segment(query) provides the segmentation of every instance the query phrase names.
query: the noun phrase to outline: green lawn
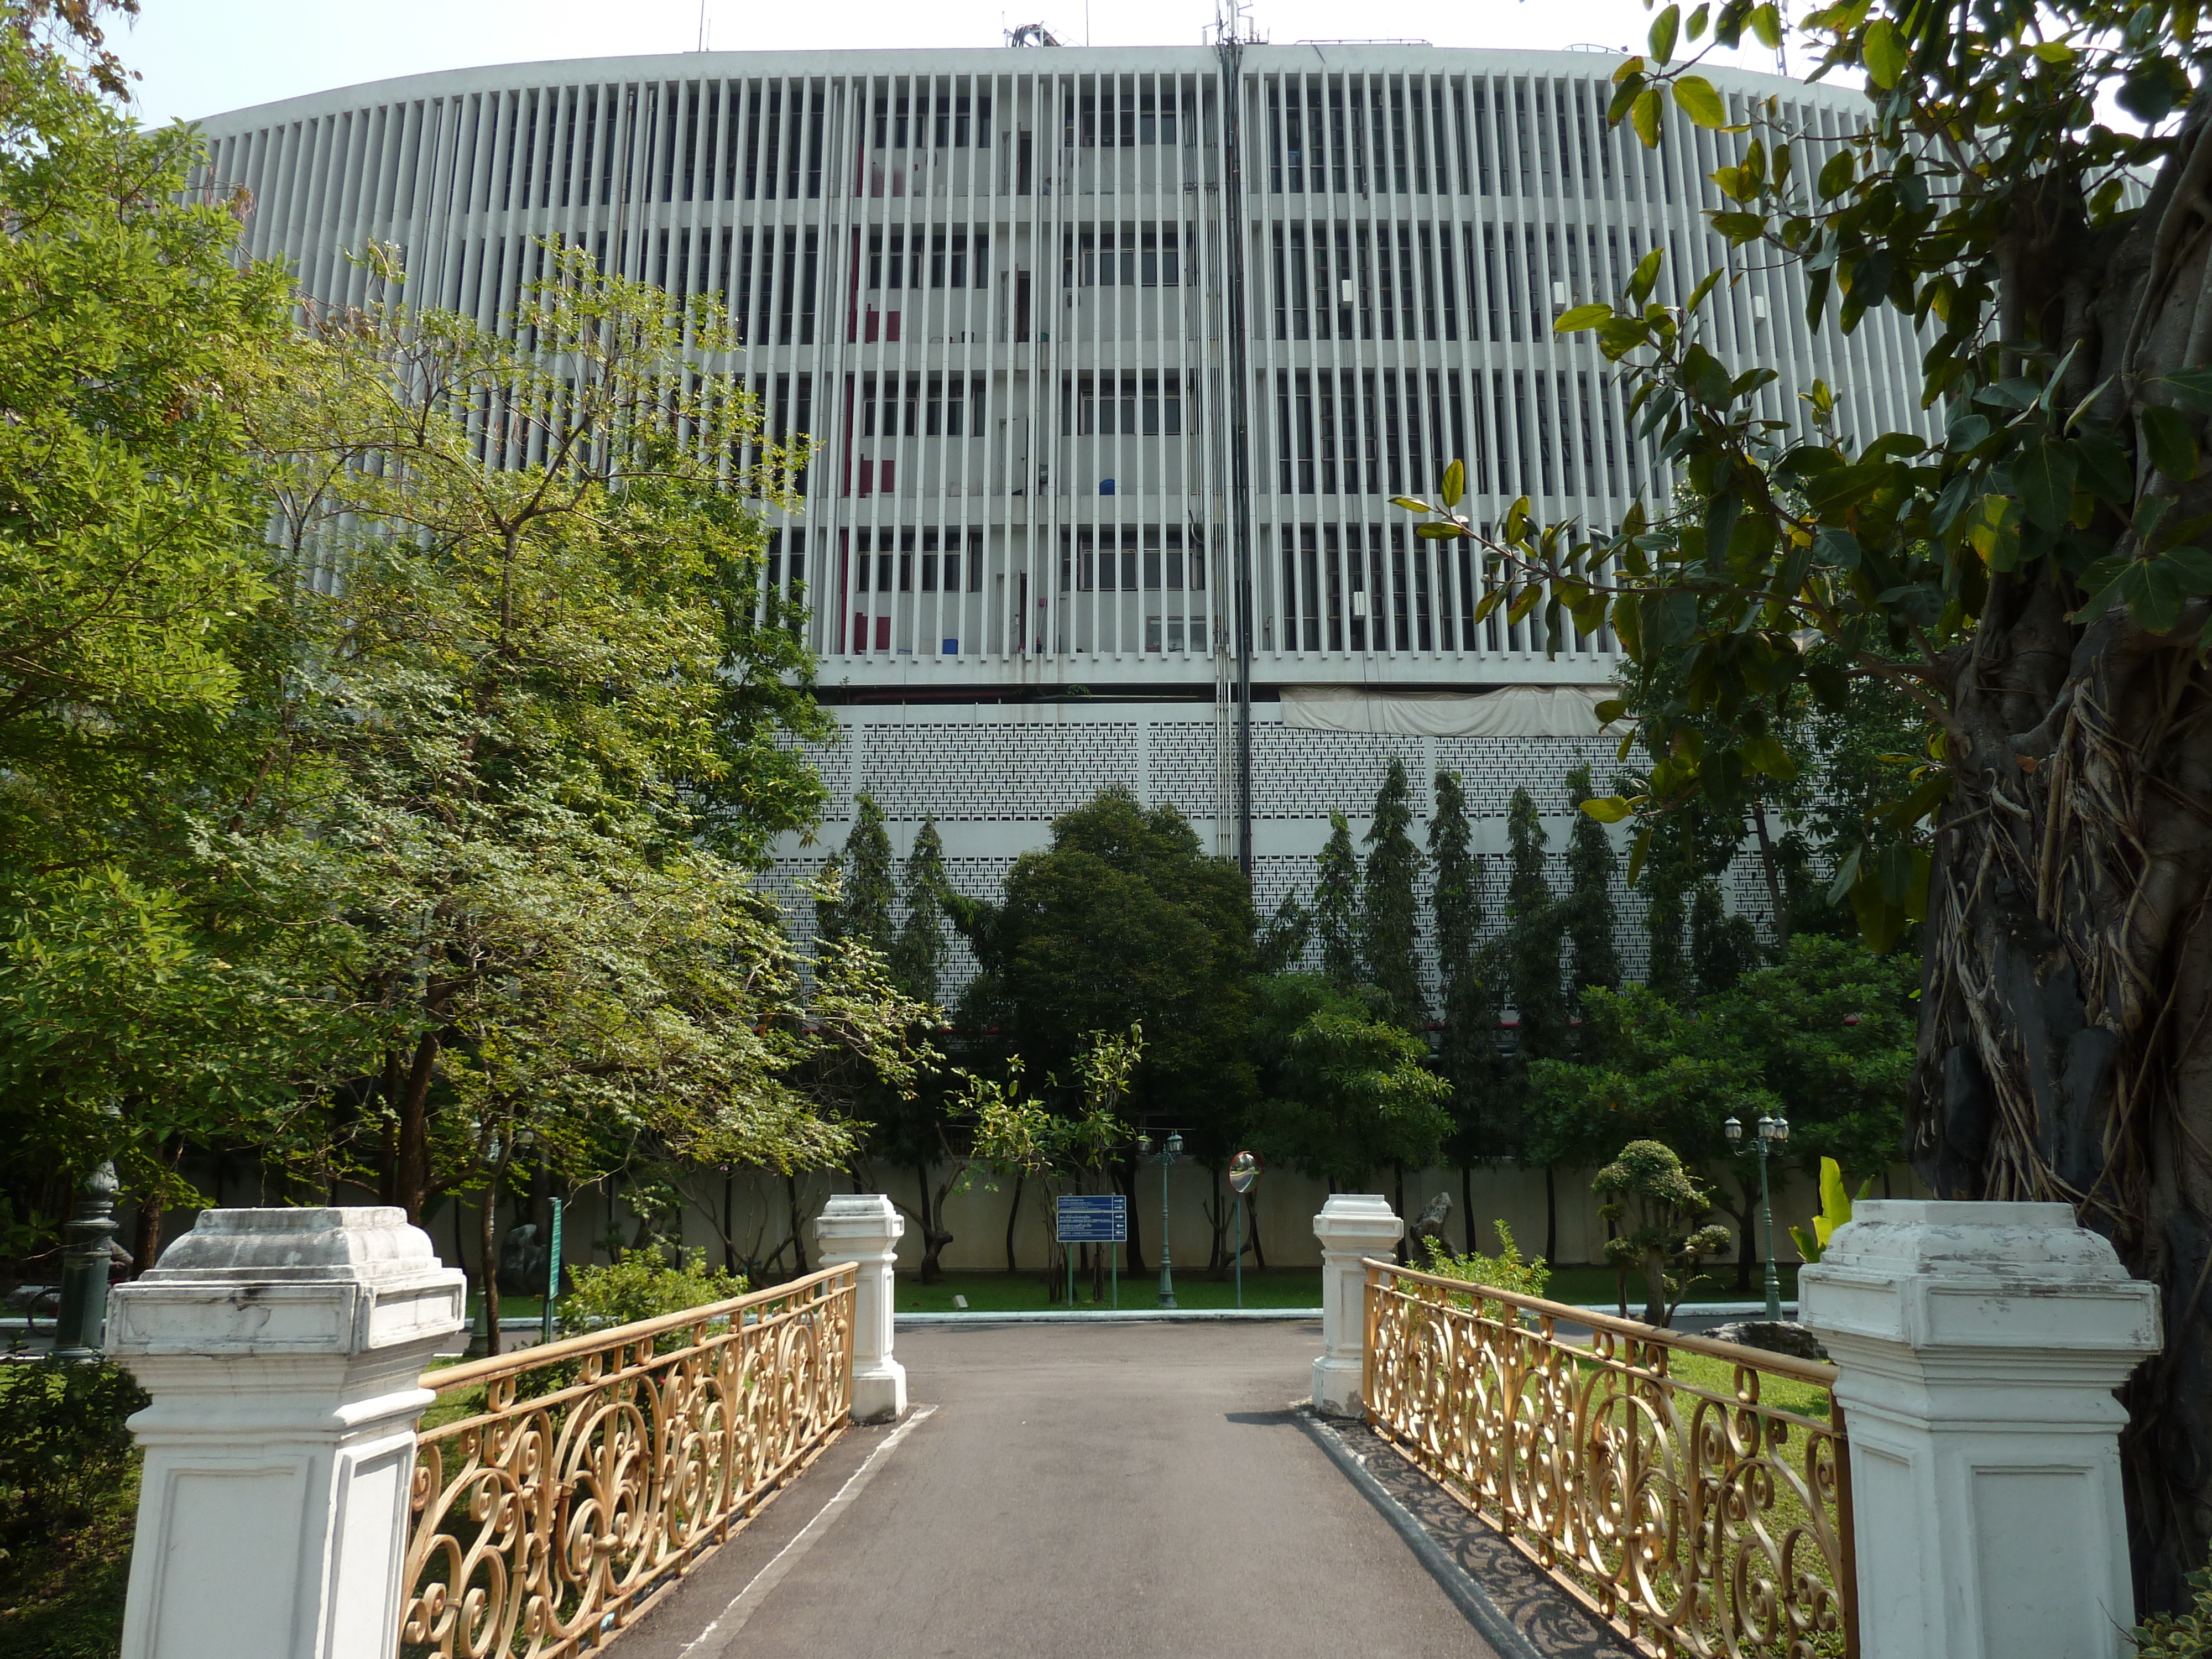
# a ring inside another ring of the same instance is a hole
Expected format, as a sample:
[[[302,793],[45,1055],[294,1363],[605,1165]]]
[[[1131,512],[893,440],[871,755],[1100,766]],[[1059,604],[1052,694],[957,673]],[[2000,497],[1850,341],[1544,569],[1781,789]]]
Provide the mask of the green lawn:
[[[924,1286],[914,1274],[897,1275],[896,1310],[907,1313],[956,1311],[955,1295],[965,1296],[968,1310],[990,1312],[1063,1310],[1066,1307],[1064,1279],[1048,1297],[1042,1273],[948,1273],[938,1285]],[[1318,1268],[1246,1270],[1243,1304],[1248,1308],[1317,1308],[1322,1302]],[[1612,1305],[1616,1296],[1613,1270],[1604,1266],[1569,1266],[1554,1269],[1548,1293],[1553,1299],[1580,1304]],[[1235,1307],[1235,1285],[1201,1270],[1175,1274],[1176,1296],[1179,1307],[1200,1309]],[[1119,1306],[1125,1310],[1149,1309],[1158,1305],[1158,1272],[1134,1278],[1121,1274]],[[1722,1302],[1743,1300],[1753,1310],[1764,1298],[1755,1279],[1747,1300],[1732,1291],[1732,1271],[1724,1279],[1702,1280],[1693,1288],[1690,1300]],[[1076,1307],[1079,1311],[1109,1304],[1093,1301],[1089,1282],[1078,1279]],[[1782,1269],[1784,1300],[1794,1296],[1795,1264]],[[1631,1293],[1630,1316],[1641,1312],[1640,1287]]]

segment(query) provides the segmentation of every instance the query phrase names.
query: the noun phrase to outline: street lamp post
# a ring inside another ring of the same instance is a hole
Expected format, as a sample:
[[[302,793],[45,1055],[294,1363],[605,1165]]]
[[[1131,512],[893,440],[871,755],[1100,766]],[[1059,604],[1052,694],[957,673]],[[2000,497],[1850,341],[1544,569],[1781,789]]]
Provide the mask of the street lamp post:
[[[1169,1134],[1160,1152],[1153,1154],[1151,1137],[1141,1133],[1136,1141],[1141,1161],[1157,1164],[1162,1170],[1162,1206],[1161,1267],[1158,1306],[1165,1310],[1177,1307],[1173,1289],[1170,1236],[1169,1185],[1168,1171],[1180,1158],[1183,1139],[1178,1132]]]
[[[1786,1118],[1778,1114],[1772,1115],[1762,1115],[1757,1121],[1754,1145],[1759,1164],[1762,1218],[1765,1237],[1764,1280],[1766,1320],[1778,1322],[1781,1320],[1780,1284],[1775,1260],[1769,1170],[1770,1155],[1778,1156],[1788,1141],[1789,1127]],[[1733,1115],[1723,1122],[1724,1135],[1731,1147],[1741,1149],[1743,1125]]]
[[[72,1220],[65,1224],[60,1299],[52,1352],[55,1358],[80,1363],[96,1361],[102,1356],[111,1258],[111,1242],[118,1227],[112,1216],[118,1185],[112,1163],[102,1163],[87,1181]]]

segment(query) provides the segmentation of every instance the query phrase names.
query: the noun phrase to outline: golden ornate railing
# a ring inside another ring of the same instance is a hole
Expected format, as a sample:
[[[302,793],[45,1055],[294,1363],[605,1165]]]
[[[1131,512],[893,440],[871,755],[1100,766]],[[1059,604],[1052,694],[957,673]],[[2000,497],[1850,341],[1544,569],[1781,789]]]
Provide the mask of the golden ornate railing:
[[[635,1618],[686,1571],[745,1524],[842,1430],[850,1407],[856,1267],[845,1263],[768,1291],[427,1374],[422,1383],[441,1395],[427,1416],[416,1463],[400,1638],[402,1654],[473,1659],[555,1659],[594,1644]]]
[[[1762,1382],[1778,1379],[1831,1389],[1835,1367],[1655,1328],[1650,1326],[1367,1261],[1363,1395],[1369,1425],[1406,1457],[1485,1520],[1641,1651],[1658,1656],[1856,1656],[1847,1443],[1832,1403],[1826,1421],[1762,1401]],[[1729,1381],[1702,1387],[1669,1371],[1687,1353],[1723,1361]],[[1568,1323],[1594,1333],[1586,1347],[1557,1334]]]

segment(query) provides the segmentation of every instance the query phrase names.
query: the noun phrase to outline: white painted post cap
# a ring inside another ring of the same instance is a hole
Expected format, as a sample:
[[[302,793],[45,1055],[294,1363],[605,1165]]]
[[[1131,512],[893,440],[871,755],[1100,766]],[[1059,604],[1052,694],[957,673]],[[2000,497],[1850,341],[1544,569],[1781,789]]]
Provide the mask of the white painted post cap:
[[[2058,1350],[2075,1358],[2130,1361],[2158,1352],[2163,1342],[2157,1287],[2130,1278],[2109,1241],[2080,1225],[2066,1203],[1871,1200],[1855,1206],[1852,1221],[1837,1231],[1819,1262],[1800,1271],[1801,1319],[1819,1333],[1899,1342],[1920,1352],[1933,1348]]]
[[[1405,1224],[1382,1194],[1330,1194],[1314,1222],[1314,1232],[1327,1249],[1352,1250],[1388,1249],[1405,1234]]]
[[[905,1218],[889,1197],[878,1194],[831,1194],[814,1224],[817,1237],[825,1249],[882,1248],[896,1243],[905,1231]]]
[[[110,1349],[117,1357],[283,1353],[361,1354],[448,1334],[464,1323],[465,1273],[442,1267],[427,1235],[395,1206],[209,1210],[164,1252],[157,1266],[112,1292]]]

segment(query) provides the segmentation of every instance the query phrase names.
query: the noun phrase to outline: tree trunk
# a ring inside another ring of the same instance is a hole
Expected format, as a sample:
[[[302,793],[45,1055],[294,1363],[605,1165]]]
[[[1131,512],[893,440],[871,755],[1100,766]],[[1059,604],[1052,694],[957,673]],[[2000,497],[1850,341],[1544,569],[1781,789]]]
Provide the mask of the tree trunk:
[[[401,1079],[398,1098],[392,1103],[398,1124],[393,1186],[397,1202],[405,1209],[409,1222],[420,1226],[432,1182],[428,1128],[428,1100],[440,1045],[436,1032],[423,1033],[403,1075],[396,1062],[389,1069]]]
[[[161,1243],[163,1206],[158,1195],[149,1194],[142,1199],[138,1207],[134,1231],[132,1273],[134,1278],[143,1274],[157,1261]]]
[[[1151,1271],[1146,1264],[1141,1243],[1141,1210],[1137,1200],[1136,1167],[1132,1165],[1115,1172],[1115,1178],[1125,1195],[1127,1227],[1127,1255],[1129,1273],[1133,1277],[1147,1274]]]
[[[1790,919],[1774,854],[1764,802],[1754,800],[1751,812],[1773,917],[1773,927],[1778,949],[1786,949],[1790,938]]]
[[[1016,1246],[1016,1226],[1025,1181],[1025,1175],[1018,1174],[1009,1206],[1005,1236],[1006,1270],[1010,1274],[1018,1273]]]
[[[1668,1323],[1669,1312],[1663,1261],[1656,1252],[1646,1251],[1643,1263],[1646,1302],[1641,1316],[1647,1324],[1663,1327]]]
[[[734,1173],[726,1172],[723,1188],[723,1223],[721,1230],[723,1239],[726,1273],[735,1274],[737,1271],[737,1255],[734,1245]]]
[[[795,1267],[794,1277],[804,1277],[809,1271],[803,1231],[804,1219],[796,1173],[789,1173],[786,1176],[792,1240],[794,1255]]]
[[[929,1183],[929,1167],[926,1163],[915,1165],[920,1207],[918,1219],[924,1249],[919,1273],[921,1283],[933,1285],[942,1281],[943,1274],[940,1261],[942,1249],[954,1237],[942,1224],[943,1205],[950,1183],[938,1190],[933,1200]]]
[[[1713,1193],[1717,1206],[1736,1224],[1738,1246],[1735,1255],[1734,1291],[1747,1294],[1752,1287],[1753,1267],[1759,1256],[1759,1247],[1754,1231],[1759,1210],[1756,1200],[1746,1182],[1737,1181],[1738,1199],[1734,1204],[1728,1201],[1726,1188],[1716,1183]]]
[[[1459,1169],[1462,1178],[1464,1254],[1471,1256],[1478,1254],[1478,1234],[1472,1199],[1472,1185],[1471,1169],[1463,1164]]]
[[[1405,1172],[1402,1162],[1394,1163],[1394,1210],[1402,1223],[1406,1217],[1405,1188]],[[1395,1250],[1397,1264],[1402,1267],[1411,1264],[1411,1238],[1409,1231],[1401,1230]]]
[[[486,1356],[496,1356],[502,1352],[500,1326],[500,1298],[497,1268],[497,1232],[496,1212],[498,1171],[483,1193],[479,1218],[479,1280],[486,1334]]]
[[[1547,1165],[1544,1171],[1546,1209],[1546,1245],[1544,1259],[1547,1263],[1556,1263],[1558,1249],[1558,1208],[1556,1191],[1556,1173],[1553,1166]]]
[[[1993,577],[1971,650],[1954,653],[1949,700],[1954,787],[1932,846],[1917,1066],[1908,1102],[1908,1150],[1923,1178],[1943,1199],[2063,1200],[2112,1243],[2130,1272],[2161,1287],[2166,1346],[2118,1390],[2130,1415],[2121,1449],[2140,1608],[2185,1606],[2212,1530],[2212,678],[2198,659],[2206,601],[2190,599],[2171,632],[2154,635],[2118,608],[2084,627],[2069,620],[2074,586],[2041,558]],[[2143,405],[2164,398],[2157,377],[2212,360],[2204,198],[2178,184],[2212,133],[2201,99],[2142,211],[2119,241],[2090,232],[2073,197],[2008,270],[2004,310],[2028,333],[2058,341],[2068,286],[2094,295],[2079,321],[2080,348],[2059,400],[2068,408],[2100,387],[2100,410],[2139,435]],[[2170,498],[2165,523],[2190,524],[2212,506],[2212,475],[2171,482],[2138,457],[2137,524],[2153,497]],[[2105,515],[2118,556],[2143,553],[2135,529]]]

